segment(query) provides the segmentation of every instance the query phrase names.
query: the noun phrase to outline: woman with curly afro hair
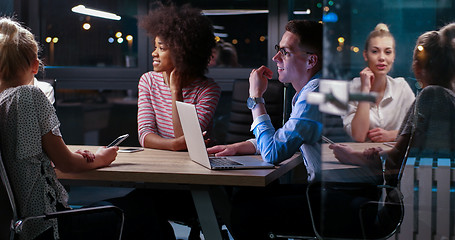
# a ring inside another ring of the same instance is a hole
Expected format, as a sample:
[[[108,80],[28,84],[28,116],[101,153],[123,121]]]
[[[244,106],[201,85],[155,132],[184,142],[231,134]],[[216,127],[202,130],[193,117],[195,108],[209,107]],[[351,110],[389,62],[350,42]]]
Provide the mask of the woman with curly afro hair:
[[[153,40],[155,48],[152,53],[153,61],[153,70],[144,74],[140,79],[139,85],[138,116],[138,129],[141,145],[145,147],[172,150],[184,150],[186,146],[176,108],[175,101],[182,101],[196,105],[199,121],[203,131],[208,130],[220,96],[220,88],[214,81],[204,76],[215,45],[215,40],[211,23],[199,10],[186,5],[179,7],[172,4],[166,5],[158,3],[157,7],[150,11],[147,16],[140,18],[140,26],[147,30]],[[124,197],[106,200],[122,209],[126,215],[122,239],[176,239],[173,229],[168,220],[183,222],[189,224],[198,224],[197,216],[190,190],[135,189]]]
[[[216,45],[212,25],[209,19],[203,15],[199,9],[193,8],[189,5],[177,6],[173,4],[165,5],[159,2],[148,14],[139,20],[139,24],[154,40],[154,50],[151,54],[153,59],[153,70],[142,75],[138,88],[139,93],[138,108],[138,130],[140,143],[144,147],[171,150],[185,150],[186,146],[176,107],[175,101],[182,101],[196,105],[198,116],[202,131],[209,131],[220,95],[220,88],[213,80],[204,76],[212,55],[212,50]]]

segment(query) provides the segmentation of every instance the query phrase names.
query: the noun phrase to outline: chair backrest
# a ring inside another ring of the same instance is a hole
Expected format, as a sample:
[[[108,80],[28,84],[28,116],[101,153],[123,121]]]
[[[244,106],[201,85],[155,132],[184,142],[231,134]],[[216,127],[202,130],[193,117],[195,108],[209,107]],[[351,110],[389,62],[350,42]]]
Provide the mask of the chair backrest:
[[[449,158],[454,160],[455,148],[455,93],[439,87],[431,91],[426,91],[424,96],[417,96],[414,107],[414,127],[404,161],[401,165],[400,173],[397,180],[400,181],[408,157],[412,157],[418,160],[426,157],[435,159],[442,158]],[[436,98],[439,100],[428,102],[429,98],[433,99]]]
[[[232,94],[231,110],[230,112],[229,123],[225,141],[227,144],[243,141],[255,137],[250,131],[250,127],[253,122],[251,112],[246,105],[246,100],[249,96],[249,83],[248,79],[237,79],[234,83]],[[268,87],[263,97],[265,98],[267,112],[271,118],[273,126],[276,128],[282,127],[283,116],[284,96],[284,85],[280,82],[276,80],[270,80],[268,83]]]
[[[426,239],[438,239],[442,236],[449,236],[452,229],[451,220],[453,216],[453,205],[451,187],[453,183],[451,177],[453,171],[452,167],[455,160],[455,94],[447,89],[432,87],[426,87],[416,99],[413,118],[413,130],[407,152],[403,162],[398,180],[399,186],[404,196],[405,215],[402,228],[399,234],[399,239],[412,239],[418,233],[417,238]]]
[[[0,173],[2,184],[0,184],[0,239],[14,239],[14,233],[11,229],[11,224],[18,218],[14,196],[7,175],[2,156],[0,150]]]
[[[409,117],[413,120],[412,127],[413,127],[407,149],[404,157],[399,167],[397,175],[392,174],[390,179],[393,186],[397,186],[396,191],[389,191],[387,195],[389,202],[394,203],[387,206],[390,209],[384,208],[379,214],[383,214],[386,220],[382,221],[383,225],[389,222],[396,222],[399,226],[402,219],[398,219],[390,213],[399,211],[403,212],[405,207],[408,209],[414,206],[404,206],[403,199],[406,196],[401,195],[402,180],[406,167],[408,159],[412,159],[414,172],[408,172],[405,174],[417,175],[420,160],[426,158],[434,163],[429,166],[438,166],[438,158],[448,158],[454,160],[455,152],[455,94],[441,87],[432,87],[429,91],[425,91],[425,95],[418,95],[413,106],[413,111]],[[410,186],[404,186],[407,190],[402,193],[413,191],[417,184],[412,182],[405,182]],[[419,205],[424,205],[431,206],[431,203],[425,203],[419,200]],[[406,205],[415,200],[408,199]],[[396,226],[390,226],[391,230],[396,230]],[[420,194],[425,194],[420,189]],[[427,184],[432,185],[431,180]],[[425,175],[421,171],[420,175]],[[381,215],[377,218],[381,220]],[[430,187],[430,196],[432,191]],[[442,183],[437,184],[442,186]]]

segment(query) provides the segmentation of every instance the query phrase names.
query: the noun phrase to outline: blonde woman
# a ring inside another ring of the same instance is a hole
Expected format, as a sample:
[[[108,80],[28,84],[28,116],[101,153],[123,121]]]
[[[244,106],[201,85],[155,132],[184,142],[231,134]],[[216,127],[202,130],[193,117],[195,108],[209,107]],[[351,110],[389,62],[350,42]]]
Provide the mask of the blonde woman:
[[[0,17],[0,139],[2,156],[15,196],[20,219],[31,216],[38,216],[47,213],[68,209],[68,194],[58,180],[55,172],[54,167],[63,172],[78,172],[93,169],[110,165],[116,159],[118,147],[100,148],[96,153],[80,150],[72,153],[63,141],[59,128],[60,124],[53,106],[41,90],[34,86],[29,85],[40,68],[40,61],[38,57],[38,45],[32,33],[17,22],[9,18]],[[82,235],[94,237],[88,239],[109,239],[113,231],[108,230],[113,228],[112,221],[115,223],[116,216],[108,214],[94,218],[83,218],[76,216],[58,220],[54,219],[47,220],[37,219],[29,221],[19,235],[17,239],[80,239]],[[76,228],[71,225],[78,221],[85,224]]]
[[[393,65],[395,58],[395,41],[386,24],[380,23],[376,27],[368,36],[363,53],[363,57],[367,65],[360,73],[360,77],[354,78],[351,84],[351,92],[376,93],[378,97],[376,103],[362,102],[351,102],[347,115],[343,116],[343,122],[345,130],[350,134],[355,141],[360,142],[370,141],[375,142],[395,141],[399,127],[407,111],[414,100],[415,96],[408,84],[402,77],[394,78],[388,75]]]
[[[422,86],[422,90],[409,109],[401,125],[397,142],[393,148],[385,151],[380,148],[365,149],[365,151],[355,151],[345,144],[333,144],[329,146],[338,160],[343,163],[365,166],[381,170],[381,158],[386,162],[386,179],[391,186],[397,184],[395,175],[400,169],[409,145],[413,148],[423,152],[427,150],[454,150],[455,131],[451,131],[450,127],[455,119],[455,95],[453,86],[455,81],[455,24],[451,23],[445,26],[438,31],[430,31],[423,34],[418,38],[414,50],[412,67],[416,78]]]

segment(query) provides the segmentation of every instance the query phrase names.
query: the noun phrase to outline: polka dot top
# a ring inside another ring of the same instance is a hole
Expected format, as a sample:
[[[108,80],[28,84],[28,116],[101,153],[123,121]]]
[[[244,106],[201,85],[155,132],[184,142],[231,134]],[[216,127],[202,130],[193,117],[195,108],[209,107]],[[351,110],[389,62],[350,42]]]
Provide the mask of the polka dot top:
[[[7,89],[0,93],[0,144],[4,163],[15,197],[18,213],[20,218],[31,216],[41,215],[46,212],[56,212],[57,201],[67,208],[68,195],[58,180],[48,157],[43,151],[41,140],[43,135],[51,131],[55,135],[61,137],[59,128],[60,124],[54,108],[41,90],[33,86],[21,86]],[[48,220],[39,219],[27,222],[19,236],[20,239],[33,239],[52,226],[54,230],[54,237],[58,240],[58,228],[56,219]]]

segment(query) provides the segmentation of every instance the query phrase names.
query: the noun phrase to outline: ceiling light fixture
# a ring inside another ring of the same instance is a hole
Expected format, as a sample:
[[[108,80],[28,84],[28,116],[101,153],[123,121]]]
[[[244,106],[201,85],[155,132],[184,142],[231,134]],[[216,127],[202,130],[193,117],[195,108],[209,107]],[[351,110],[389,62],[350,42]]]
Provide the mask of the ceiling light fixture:
[[[236,15],[255,14],[266,14],[270,12],[267,10],[245,10],[237,9],[239,10],[223,9],[214,9],[212,10],[202,10],[202,13],[207,16],[222,15]]]
[[[121,20],[121,17],[115,14],[103,11],[87,8],[83,5],[79,5],[72,8],[72,11],[78,13],[93,16],[107,19],[116,20]]]
[[[293,11],[293,14],[296,15],[307,15],[311,14],[311,10],[309,9],[308,9],[304,11]]]

